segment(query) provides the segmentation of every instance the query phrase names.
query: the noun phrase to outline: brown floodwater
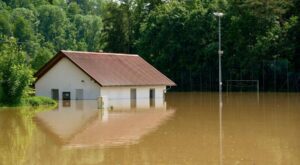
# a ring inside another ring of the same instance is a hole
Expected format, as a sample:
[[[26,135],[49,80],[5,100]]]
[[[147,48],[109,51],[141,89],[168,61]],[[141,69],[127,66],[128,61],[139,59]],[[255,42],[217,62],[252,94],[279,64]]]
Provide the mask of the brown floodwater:
[[[144,164],[216,164],[233,165],[237,164],[248,165],[295,165],[300,164],[300,93],[294,93],[244,93],[223,93],[223,105],[221,110],[219,106],[219,93],[190,93],[168,93],[165,102],[158,100],[153,101],[145,100],[139,100],[135,102],[124,100],[112,101],[109,110],[98,110],[96,101],[82,101],[60,102],[58,107],[53,110],[24,108],[20,109],[12,108],[0,109],[0,164],[7,165],[21,165],[25,164],[36,165],[117,164],[139,165]]]

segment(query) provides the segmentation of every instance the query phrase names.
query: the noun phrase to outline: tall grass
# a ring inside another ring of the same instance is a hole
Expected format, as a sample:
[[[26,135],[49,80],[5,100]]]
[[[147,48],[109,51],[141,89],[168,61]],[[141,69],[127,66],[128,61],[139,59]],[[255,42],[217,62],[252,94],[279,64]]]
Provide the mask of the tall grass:
[[[31,96],[33,97],[24,98],[22,101],[22,105],[35,106],[53,106],[57,104],[58,103],[54,100],[48,97],[38,96]]]

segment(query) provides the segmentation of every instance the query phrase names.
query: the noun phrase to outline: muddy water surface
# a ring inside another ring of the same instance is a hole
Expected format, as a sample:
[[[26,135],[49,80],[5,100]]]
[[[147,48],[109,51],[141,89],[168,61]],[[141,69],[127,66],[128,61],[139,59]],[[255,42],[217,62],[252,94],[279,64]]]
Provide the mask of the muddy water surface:
[[[254,93],[223,93],[223,108],[219,110],[218,93],[167,93],[166,102],[159,100],[152,101],[144,100],[138,100],[133,105],[131,101],[122,100],[112,102],[115,104],[107,110],[98,110],[96,101],[82,101],[60,102],[58,108],[49,111],[26,109],[0,109],[0,164],[10,165],[21,164],[45,165],[84,164],[173,164],[224,164],[274,165],[278,164],[287,165],[300,164],[300,93],[262,93],[258,95]]]

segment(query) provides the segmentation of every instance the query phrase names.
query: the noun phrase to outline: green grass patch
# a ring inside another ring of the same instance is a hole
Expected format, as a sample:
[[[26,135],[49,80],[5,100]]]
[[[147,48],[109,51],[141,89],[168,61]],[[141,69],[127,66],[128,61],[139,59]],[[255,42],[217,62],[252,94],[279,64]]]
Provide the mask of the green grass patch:
[[[48,97],[40,96],[30,96],[28,97],[22,98],[20,103],[13,104],[9,104],[1,103],[0,101],[0,108],[6,108],[21,107],[19,108],[26,107],[39,107],[41,106],[46,107],[44,106],[51,107],[55,107],[57,106],[57,102],[54,100]]]
[[[58,103],[54,100],[48,97],[38,96],[31,96],[33,97],[24,98],[22,101],[22,105],[27,106],[25,105],[30,106],[34,106],[32,107],[39,106],[56,106],[57,104]]]

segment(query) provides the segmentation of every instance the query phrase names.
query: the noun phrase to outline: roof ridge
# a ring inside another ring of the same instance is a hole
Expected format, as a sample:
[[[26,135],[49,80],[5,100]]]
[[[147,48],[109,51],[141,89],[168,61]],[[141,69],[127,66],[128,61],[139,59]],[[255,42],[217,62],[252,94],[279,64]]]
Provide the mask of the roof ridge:
[[[65,50],[61,50],[61,52],[66,53],[80,53],[91,54],[95,54],[108,55],[112,55],[127,56],[140,56],[137,54],[132,54],[120,53],[116,53],[102,52],[95,52],[81,51],[77,51]]]

